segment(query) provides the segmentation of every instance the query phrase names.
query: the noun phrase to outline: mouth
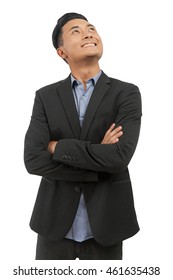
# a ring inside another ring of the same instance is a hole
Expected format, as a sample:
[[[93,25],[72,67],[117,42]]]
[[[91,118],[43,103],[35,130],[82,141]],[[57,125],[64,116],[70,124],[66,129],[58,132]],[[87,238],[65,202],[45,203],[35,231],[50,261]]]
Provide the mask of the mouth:
[[[94,47],[98,45],[97,44],[92,42],[89,42],[84,44],[81,46],[84,48],[90,47]]]

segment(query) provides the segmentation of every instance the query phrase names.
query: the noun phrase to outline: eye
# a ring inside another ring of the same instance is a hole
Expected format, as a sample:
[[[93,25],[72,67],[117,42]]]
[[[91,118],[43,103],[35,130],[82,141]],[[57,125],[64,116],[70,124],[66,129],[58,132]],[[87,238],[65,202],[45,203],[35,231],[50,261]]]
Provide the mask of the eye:
[[[80,32],[79,31],[78,29],[74,29],[72,32],[72,34],[76,34]]]
[[[94,27],[90,27],[89,30],[89,31],[94,32],[96,31]]]

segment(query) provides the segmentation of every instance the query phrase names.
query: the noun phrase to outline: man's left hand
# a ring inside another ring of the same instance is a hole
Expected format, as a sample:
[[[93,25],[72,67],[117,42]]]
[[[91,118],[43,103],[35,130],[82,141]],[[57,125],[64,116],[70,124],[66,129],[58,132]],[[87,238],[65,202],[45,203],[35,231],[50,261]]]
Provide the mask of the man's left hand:
[[[47,149],[49,153],[54,154],[55,149],[56,145],[58,142],[59,141],[50,141],[48,145]]]

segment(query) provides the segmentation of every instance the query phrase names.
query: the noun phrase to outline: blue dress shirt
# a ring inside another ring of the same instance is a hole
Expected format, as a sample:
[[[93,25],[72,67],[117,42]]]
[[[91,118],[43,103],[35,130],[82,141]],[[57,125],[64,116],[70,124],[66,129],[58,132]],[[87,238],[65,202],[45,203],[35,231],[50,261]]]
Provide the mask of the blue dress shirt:
[[[101,70],[97,75],[86,82],[86,90],[84,90],[84,87],[81,81],[76,80],[71,74],[72,89],[75,102],[77,111],[79,116],[80,125],[82,126],[86,110],[95,85],[99,78],[101,74]],[[84,199],[83,193],[82,192],[80,199],[79,204],[74,221],[70,230],[66,236],[66,238],[72,239],[76,241],[81,242],[88,239],[93,237],[92,234],[88,218],[88,216]]]

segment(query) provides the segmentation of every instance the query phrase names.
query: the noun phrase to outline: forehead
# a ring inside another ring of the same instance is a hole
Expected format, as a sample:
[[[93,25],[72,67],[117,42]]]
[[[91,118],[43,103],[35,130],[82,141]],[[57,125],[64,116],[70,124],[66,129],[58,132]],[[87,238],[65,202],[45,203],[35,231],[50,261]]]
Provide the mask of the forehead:
[[[62,27],[63,32],[68,32],[72,29],[70,28],[77,27],[81,28],[93,25],[91,24],[87,21],[83,19],[73,19],[69,21]]]

